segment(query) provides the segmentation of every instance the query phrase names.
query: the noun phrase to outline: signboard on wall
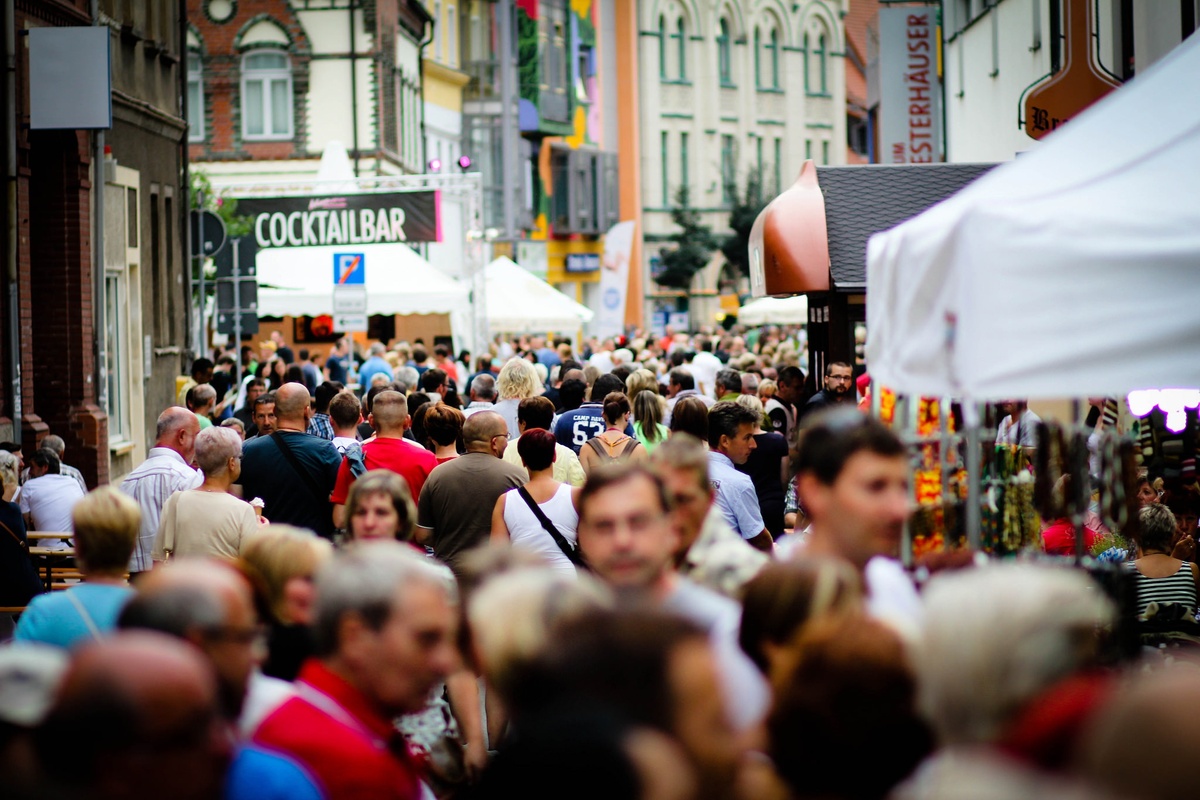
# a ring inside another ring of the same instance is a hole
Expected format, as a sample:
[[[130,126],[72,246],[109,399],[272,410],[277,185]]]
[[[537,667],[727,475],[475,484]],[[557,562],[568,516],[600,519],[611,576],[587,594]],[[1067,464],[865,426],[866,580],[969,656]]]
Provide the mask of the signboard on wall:
[[[369,193],[322,196],[301,196],[266,198],[252,197],[238,198],[237,213],[253,218],[253,232],[259,248],[269,248],[441,241],[440,220],[440,193],[436,191]]]
[[[939,161],[941,117],[940,100],[941,92],[937,66],[937,27],[935,7],[888,7],[879,9],[880,140],[879,161],[886,164],[931,163]]]

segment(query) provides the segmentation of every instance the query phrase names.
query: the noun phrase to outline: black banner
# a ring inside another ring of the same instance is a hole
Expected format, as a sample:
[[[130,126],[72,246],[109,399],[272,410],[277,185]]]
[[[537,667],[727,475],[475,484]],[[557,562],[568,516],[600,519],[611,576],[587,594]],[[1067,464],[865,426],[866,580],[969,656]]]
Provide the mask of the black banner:
[[[254,218],[253,235],[260,248],[440,241],[439,200],[437,191],[374,193],[303,197],[238,198],[237,213]]]

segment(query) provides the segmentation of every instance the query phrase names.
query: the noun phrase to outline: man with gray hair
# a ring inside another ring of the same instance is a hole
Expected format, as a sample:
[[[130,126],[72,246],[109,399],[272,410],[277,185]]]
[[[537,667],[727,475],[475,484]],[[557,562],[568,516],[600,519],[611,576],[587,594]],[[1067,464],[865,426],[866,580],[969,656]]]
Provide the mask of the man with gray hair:
[[[469,387],[470,402],[463,410],[464,417],[468,417],[481,410],[491,410],[496,399],[495,378],[489,374],[478,374],[472,380]]]
[[[188,390],[185,401],[188,409],[194,413],[199,421],[202,430],[213,426],[210,416],[216,401],[216,390],[209,384],[199,384]]]
[[[203,476],[191,465],[194,459],[196,438],[200,430],[200,424],[195,414],[182,407],[174,406],[164,411],[158,418],[155,445],[148,453],[147,459],[124,478],[120,488],[137,502],[141,511],[141,526],[129,568],[131,574],[148,571],[153,567],[152,552],[155,537],[158,531],[163,506],[168,498],[177,491],[193,489],[202,484]]]
[[[324,538],[332,538],[334,527],[329,496],[335,484],[342,457],[330,441],[306,433],[312,414],[310,393],[302,383],[286,383],[275,394],[276,432],[246,443],[242,456],[240,482],[243,497],[247,499],[261,498],[264,503],[264,514],[268,519],[310,529]]]
[[[77,482],[81,490],[86,494],[88,490],[84,479],[80,471],[74,467],[67,464],[63,461],[65,450],[65,441],[60,437],[53,434],[48,434],[41,439],[40,448],[52,450],[59,459],[59,474],[71,478]],[[20,474],[20,483],[24,484],[30,477],[30,470],[27,466]]]
[[[265,718],[253,736],[256,744],[295,758],[310,770],[332,800],[363,797],[417,799],[423,792],[417,766],[391,724],[394,717],[424,709],[432,693],[459,664],[456,647],[457,599],[443,572],[409,547],[398,542],[382,541],[359,545],[336,556],[317,573],[314,633],[315,657],[304,664],[296,682],[297,694]]]
[[[358,373],[359,383],[365,393],[372,385],[373,378],[377,375],[384,374],[389,382],[393,379],[393,372],[391,367],[383,357],[386,351],[385,345],[380,342],[373,342],[369,349],[369,357],[361,366]]]

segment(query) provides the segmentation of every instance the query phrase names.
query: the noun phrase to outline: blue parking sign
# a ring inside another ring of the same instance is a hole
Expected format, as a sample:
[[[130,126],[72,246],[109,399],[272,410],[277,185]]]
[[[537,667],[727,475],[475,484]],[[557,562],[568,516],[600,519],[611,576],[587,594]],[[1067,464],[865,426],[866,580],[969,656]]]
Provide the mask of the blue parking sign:
[[[333,273],[334,285],[338,286],[347,285],[365,285],[365,258],[363,253],[336,253],[334,257],[334,268]]]

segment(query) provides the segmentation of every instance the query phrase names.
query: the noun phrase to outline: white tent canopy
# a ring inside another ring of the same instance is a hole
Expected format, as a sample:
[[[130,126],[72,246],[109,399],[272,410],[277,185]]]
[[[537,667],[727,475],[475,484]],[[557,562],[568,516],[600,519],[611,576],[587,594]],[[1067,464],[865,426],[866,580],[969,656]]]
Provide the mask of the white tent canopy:
[[[488,323],[492,332],[518,333],[574,332],[595,316],[590,309],[576,302],[506,257],[502,256],[489,263],[485,270]]]
[[[469,289],[459,281],[440,272],[406,244],[385,244],[264,249],[259,251],[256,261],[259,290],[258,315],[275,317],[331,314],[333,310],[334,254],[354,252],[364,254],[367,315],[449,314],[452,332],[456,340],[468,341],[471,327]]]
[[[764,297],[753,300],[740,308],[737,315],[739,324],[751,326],[770,325],[799,325],[807,323],[808,303],[805,294],[784,298]]]
[[[1046,139],[1037,149],[992,172],[953,197],[892,230],[872,237],[868,249],[868,365],[877,381],[900,392],[977,398],[1119,395],[1139,387],[1200,386],[1200,79],[1200,38],[1194,36],[1156,66],[1107,97]]]

